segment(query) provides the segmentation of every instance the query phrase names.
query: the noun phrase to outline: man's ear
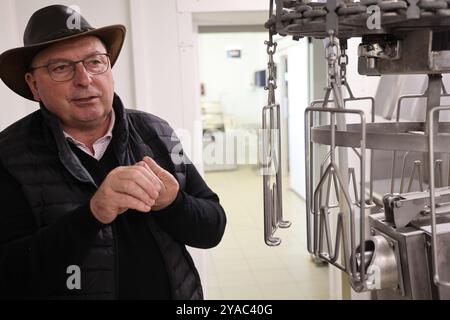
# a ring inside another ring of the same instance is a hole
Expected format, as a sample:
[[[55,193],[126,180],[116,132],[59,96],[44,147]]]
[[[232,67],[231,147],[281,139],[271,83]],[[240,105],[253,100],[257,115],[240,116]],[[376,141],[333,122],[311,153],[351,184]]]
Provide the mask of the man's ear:
[[[30,89],[33,94],[34,98],[37,102],[40,102],[41,100],[40,93],[39,95],[38,86],[35,77],[32,73],[29,72],[25,74],[25,79]]]

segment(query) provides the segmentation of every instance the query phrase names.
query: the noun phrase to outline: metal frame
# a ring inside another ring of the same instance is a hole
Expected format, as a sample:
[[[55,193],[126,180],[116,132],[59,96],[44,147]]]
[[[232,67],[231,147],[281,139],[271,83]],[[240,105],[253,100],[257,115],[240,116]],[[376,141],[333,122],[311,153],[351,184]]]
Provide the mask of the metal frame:
[[[373,2],[349,2],[343,3],[339,0],[330,0],[320,3],[296,0],[271,0],[270,15],[266,27],[270,29],[271,37],[277,33],[282,36],[291,35],[296,39],[305,36],[321,38],[329,37],[330,41],[326,47],[328,67],[328,85],[324,100],[314,101],[305,111],[306,169],[307,246],[310,253],[347,273],[354,291],[371,290],[369,272],[365,267],[376,262],[365,259],[375,257],[377,252],[366,246],[365,221],[368,211],[373,202],[373,170],[374,162],[373,149],[393,151],[391,182],[391,193],[395,188],[395,174],[398,152],[404,151],[400,185],[400,192],[404,192],[407,161],[411,152],[422,152],[424,161],[414,160],[406,194],[386,195],[382,200],[398,209],[393,216],[394,221],[400,211],[408,213],[407,219],[416,219],[415,213],[426,216],[428,207],[431,215],[431,241],[433,280],[436,285],[450,287],[450,281],[442,280],[438,264],[436,215],[448,211],[450,206],[436,208],[436,195],[440,202],[446,202],[439,197],[440,190],[436,190],[436,182],[442,187],[442,160],[434,161],[435,152],[449,154],[450,136],[450,123],[439,123],[436,113],[445,110],[450,110],[450,106],[441,106],[440,97],[450,97],[442,83],[442,72],[450,72],[450,52],[446,39],[440,39],[448,36],[446,29],[450,24],[450,1],[383,1],[379,3],[383,20],[378,30],[369,30],[367,6]],[[356,36],[363,36],[358,65],[359,73],[368,75],[391,74],[429,74],[428,91],[421,95],[408,95],[398,99],[396,123],[375,123],[375,101],[373,97],[355,98],[345,79],[346,63],[341,63],[335,41],[336,37],[344,40]],[[280,129],[280,106],[275,104],[273,86],[269,96],[269,103],[263,110],[264,141],[263,145],[264,159],[269,161],[269,167],[275,165],[276,174],[264,174],[265,238],[267,245],[278,245],[282,240],[272,237],[278,227],[286,227],[282,217],[281,190],[282,184],[279,158],[281,154],[280,134],[274,138],[272,131]],[[425,122],[400,123],[400,114],[403,100],[414,98],[428,98]],[[395,257],[399,286],[404,296],[405,292],[399,260],[407,254],[400,251],[398,239],[386,234],[376,239],[383,239],[383,248]],[[367,124],[364,111],[345,108],[347,101],[369,100],[372,104],[372,123]],[[320,163],[320,176],[317,180],[313,175],[315,164],[315,147],[320,144],[329,146],[329,151]],[[411,189],[417,175],[422,197],[429,200],[429,205],[418,209]],[[358,190],[355,168],[348,168],[348,150],[352,149],[359,158],[360,172],[360,190]],[[366,202],[366,149],[370,149],[370,204]],[[330,125],[314,127],[315,114],[328,114]],[[336,235],[333,240],[329,214],[337,213]],[[357,114],[360,118],[360,124],[346,124],[347,114]],[[330,204],[332,184],[335,190],[337,203]],[[422,255],[423,269],[428,271],[429,258]],[[342,86],[346,87],[350,97],[343,100]],[[357,217],[359,209],[359,246],[357,246]],[[412,199],[414,208],[401,206]],[[423,239],[413,239],[419,244],[421,248],[425,246]],[[429,180],[422,171],[423,167],[428,168]],[[276,15],[272,15],[274,1],[277,5]],[[429,193],[425,190],[424,181],[429,183]],[[331,102],[335,103],[334,109],[326,106]],[[385,207],[385,219],[389,214],[389,208]],[[387,257],[380,252],[379,261]],[[355,198],[350,197],[352,185]],[[390,224],[385,230],[394,230]],[[343,259],[339,257],[343,246]],[[406,227],[410,221],[402,221]],[[408,267],[416,265],[408,262]],[[339,73],[338,63],[342,65]],[[330,100],[332,92],[334,101]]]
[[[264,207],[264,239],[266,244],[270,246],[277,246],[281,244],[281,239],[274,237],[274,233],[277,231],[278,227],[283,228],[290,228],[291,222],[283,220],[282,195],[282,181],[281,158],[280,106],[277,104],[264,107],[262,112],[263,130],[263,185]],[[276,171],[275,175],[268,170],[274,165]],[[275,176],[275,181],[272,185],[271,180]],[[267,113],[269,113],[269,126],[267,119]],[[272,137],[275,132],[277,137]],[[274,144],[276,144],[276,150],[274,150]]]
[[[450,287],[450,282],[441,280],[439,275],[438,264],[437,255],[438,257],[437,248],[437,238],[436,215],[435,190],[435,170],[434,163],[434,136],[439,134],[435,130],[433,121],[430,121],[435,118],[435,113],[446,110],[450,110],[450,106],[437,106],[428,111],[428,119],[430,119],[429,123],[428,132],[429,154],[430,195],[431,225],[432,253],[433,280],[436,285],[441,286]]]
[[[351,283],[356,291],[362,291],[366,286],[364,282],[366,277],[365,270],[365,262],[363,258],[358,269],[355,255],[359,254],[365,256],[365,249],[364,242],[366,238],[365,233],[365,221],[366,197],[365,193],[366,131],[366,119],[364,111],[360,110],[356,110],[335,108],[317,108],[311,107],[306,109],[305,114],[305,126],[306,130],[305,135],[306,147],[306,186],[307,228],[308,234],[307,243],[308,251],[328,262],[349,274],[352,279]],[[336,130],[336,114],[356,114],[360,116],[361,122],[361,135],[360,154],[358,154],[360,161],[360,182],[361,186],[360,191],[359,205],[360,211],[360,232],[361,252],[357,252],[355,222],[355,217],[351,199],[348,189],[349,186],[344,182],[339,172],[339,168],[335,161],[335,155],[336,147],[335,140]],[[346,236],[345,227],[343,223],[343,212],[339,213],[338,218],[338,228],[336,236],[335,251],[330,254],[332,250],[331,238],[327,216],[327,208],[320,207],[319,199],[320,191],[326,180],[332,171],[336,176],[347,205],[350,217],[350,245]],[[330,163],[320,179],[313,193],[312,189],[314,182],[312,176],[314,162],[313,157],[314,143],[310,139],[313,122],[312,113],[330,113],[331,130]],[[341,232],[344,250],[344,266],[337,262],[339,255],[339,251]],[[313,224],[314,236],[313,247],[311,243],[311,213],[314,218]],[[328,252],[323,252],[323,241],[324,231],[327,240]],[[350,257],[345,249],[350,247]]]
[[[372,97],[366,96],[368,97],[355,97],[347,81],[343,85],[346,89],[348,93],[349,97],[343,99],[345,109],[347,102],[360,101],[370,101],[370,105],[371,123],[375,123],[375,99]],[[370,170],[369,193],[369,204],[373,206],[373,168],[374,162],[373,162],[375,150],[371,149],[370,151]],[[325,96],[325,99],[321,100],[316,100],[312,101],[309,107],[312,108],[316,105],[320,105],[324,108],[330,103],[334,103],[334,100],[328,100],[331,93],[331,89],[327,88]],[[323,160],[326,161],[326,159]]]
[[[424,94],[419,94],[403,95],[399,97],[397,105],[396,114],[396,123],[400,123],[400,119],[402,107],[405,104],[402,104],[403,101],[411,99],[428,99],[428,90],[423,93]],[[395,175],[396,163],[398,151],[393,151],[393,156],[391,172],[391,193],[394,193],[395,185]],[[399,192],[403,194],[403,185],[404,175],[406,164],[406,158],[410,152],[406,152],[404,156],[402,169],[402,173],[400,183],[400,188]],[[447,91],[443,82],[441,82],[442,92],[439,98],[446,98],[450,97],[450,95]],[[409,192],[411,185],[415,168],[417,167],[415,163],[410,179],[409,186],[407,192]],[[421,187],[421,192],[423,189],[423,182],[421,178],[421,171],[419,174],[419,179]],[[420,163],[419,172],[421,165]]]

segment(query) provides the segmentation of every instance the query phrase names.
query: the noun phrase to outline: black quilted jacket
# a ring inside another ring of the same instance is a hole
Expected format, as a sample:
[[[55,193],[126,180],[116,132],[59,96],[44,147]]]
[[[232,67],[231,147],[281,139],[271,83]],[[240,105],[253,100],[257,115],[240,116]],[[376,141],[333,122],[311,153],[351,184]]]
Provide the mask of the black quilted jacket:
[[[68,299],[117,299],[117,262],[114,229],[111,225],[103,225],[94,219],[89,209],[89,201],[98,187],[70,148],[63,134],[58,119],[41,106],[40,110],[26,117],[0,133],[0,298],[13,299],[21,298]],[[172,161],[170,171],[177,179],[180,185],[180,193],[170,213],[157,219],[154,215],[148,215],[147,224],[161,250],[168,273],[172,299],[203,299],[203,294],[199,275],[185,245],[201,248],[208,248],[218,245],[225,229],[226,218],[217,196],[208,188],[184,154],[179,142],[169,125],[158,117],[146,113],[124,109],[119,97],[115,96],[114,107],[117,118],[112,142],[116,156],[122,166],[134,164],[148,154],[153,157],[171,157]],[[78,265],[81,269],[81,290],[72,291],[67,288],[67,268],[71,265]],[[162,154],[155,155],[149,146],[157,144]]]

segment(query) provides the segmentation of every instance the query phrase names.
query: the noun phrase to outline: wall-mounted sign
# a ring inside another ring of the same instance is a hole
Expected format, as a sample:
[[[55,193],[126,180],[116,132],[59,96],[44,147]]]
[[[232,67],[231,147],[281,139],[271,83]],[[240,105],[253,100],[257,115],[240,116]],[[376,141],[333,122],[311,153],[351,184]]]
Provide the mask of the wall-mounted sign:
[[[232,50],[227,50],[227,58],[230,59],[240,59],[241,57],[241,50],[239,49],[230,49]]]

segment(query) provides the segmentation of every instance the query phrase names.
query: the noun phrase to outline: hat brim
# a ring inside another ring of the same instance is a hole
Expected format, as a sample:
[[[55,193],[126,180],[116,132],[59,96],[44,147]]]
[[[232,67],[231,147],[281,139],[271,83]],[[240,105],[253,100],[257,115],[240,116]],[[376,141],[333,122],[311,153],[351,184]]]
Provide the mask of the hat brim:
[[[99,38],[103,41],[110,56],[111,64],[111,68],[115,64],[123,46],[127,29],[122,25],[113,25],[106,27],[95,29],[80,33],[30,46],[22,47],[9,50],[0,55],[0,77],[9,88],[24,98],[35,101],[34,97],[25,80],[25,75],[29,70],[30,64],[37,53],[50,46],[60,42],[85,36],[95,36]]]

